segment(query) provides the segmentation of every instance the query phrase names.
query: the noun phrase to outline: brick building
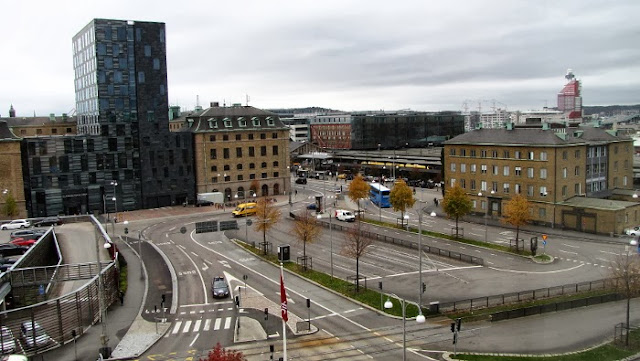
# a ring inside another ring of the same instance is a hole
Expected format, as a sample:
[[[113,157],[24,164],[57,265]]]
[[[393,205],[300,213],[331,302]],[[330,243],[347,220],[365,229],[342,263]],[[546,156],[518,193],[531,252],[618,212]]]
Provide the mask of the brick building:
[[[595,128],[578,128],[550,129],[546,124],[537,129],[519,129],[509,124],[503,129],[479,129],[458,136],[445,142],[443,171],[447,188],[458,183],[469,195],[473,203],[473,212],[496,218],[502,217],[504,205],[514,194],[520,193],[526,196],[531,205],[530,209],[533,222],[594,233],[622,233],[625,228],[636,225],[640,222],[640,204],[633,201],[633,145],[631,139],[616,132]]]
[[[252,195],[254,190],[260,196],[286,194],[290,189],[289,156],[289,129],[281,122],[276,114],[265,111],[249,106],[236,105],[222,108],[215,101],[209,108],[190,114],[184,118],[188,128],[193,134],[196,170],[196,193],[217,192],[224,192],[226,201],[243,199]],[[250,188],[257,183],[256,190]]]
[[[2,219],[10,218],[3,212],[5,206],[7,197],[11,196],[16,202],[18,214],[15,218],[21,218],[27,216],[25,197],[23,184],[22,163],[21,139],[13,134],[10,130],[6,121],[0,121],[0,155],[0,169],[2,169],[0,176],[0,210]]]

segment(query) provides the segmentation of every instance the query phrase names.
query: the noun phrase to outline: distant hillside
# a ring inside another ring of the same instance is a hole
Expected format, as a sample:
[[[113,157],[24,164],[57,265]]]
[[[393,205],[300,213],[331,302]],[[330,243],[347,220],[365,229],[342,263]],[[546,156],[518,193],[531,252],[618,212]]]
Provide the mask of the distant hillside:
[[[631,111],[632,112],[640,112],[640,104],[635,105],[621,105],[599,106],[583,106],[585,116],[586,115],[599,114],[605,116],[612,116]]]
[[[277,114],[284,115],[308,114],[310,113],[314,114],[333,113],[342,112],[340,111],[327,108],[317,107],[307,107],[303,108],[286,108],[266,109],[266,110]]]

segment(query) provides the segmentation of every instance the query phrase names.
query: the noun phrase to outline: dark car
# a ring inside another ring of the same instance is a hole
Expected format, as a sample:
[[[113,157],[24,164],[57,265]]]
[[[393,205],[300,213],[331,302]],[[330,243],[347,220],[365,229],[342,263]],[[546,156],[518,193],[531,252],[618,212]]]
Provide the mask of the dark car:
[[[229,287],[224,278],[225,277],[214,277],[211,288],[212,289],[212,293],[214,298],[224,298],[229,296]]]
[[[8,243],[4,244],[0,244],[0,254],[2,257],[6,257],[20,255],[24,254],[28,249],[28,247],[20,246],[14,244]]]
[[[60,218],[58,217],[47,217],[43,219],[34,223],[35,228],[36,227],[46,227],[63,224]]]
[[[46,230],[41,230],[34,229],[30,230],[20,230],[12,232],[10,236],[11,239],[22,238],[36,238],[36,239],[40,237],[46,233]]]
[[[297,178],[295,182],[297,184],[307,184],[307,179],[305,178]]]
[[[12,259],[2,258],[0,258],[0,272],[6,272],[9,268],[15,264],[16,260]]]
[[[317,205],[314,203],[310,203],[312,204],[308,204],[306,208],[310,210],[315,210],[317,209]]]

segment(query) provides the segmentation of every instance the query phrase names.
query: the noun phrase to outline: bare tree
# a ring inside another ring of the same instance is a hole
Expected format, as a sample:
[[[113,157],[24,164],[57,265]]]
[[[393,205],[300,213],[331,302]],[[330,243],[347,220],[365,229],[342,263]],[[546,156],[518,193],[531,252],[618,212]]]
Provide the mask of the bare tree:
[[[267,255],[267,248],[266,235],[267,231],[271,228],[280,220],[281,214],[280,210],[273,203],[269,201],[264,197],[263,197],[258,200],[256,208],[256,212],[257,220],[255,230],[263,233],[263,240],[262,245],[264,254]]]
[[[302,214],[296,216],[294,224],[292,228],[292,232],[296,237],[303,245],[303,267],[306,272],[307,269],[306,244],[315,241],[321,232],[320,228],[317,221],[317,218],[313,215],[307,210]]]
[[[640,294],[640,255],[638,255],[635,249],[630,251],[628,250],[626,255],[619,255],[612,261],[610,275],[610,281],[615,290],[625,297],[627,301],[626,310],[626,332],[625,345],[629,345],[629,336],[630,302],[631,298],[636,297]]]
[[[362,235],[361,228],[361,221],[358,219],[358,226],[350,229],[347,233],[347,238],[343,244],[341,251],[342,255],[356,259],[356,292],[359,292],[359,259],[368,251],[368,247],[373,244],[373,240]]]

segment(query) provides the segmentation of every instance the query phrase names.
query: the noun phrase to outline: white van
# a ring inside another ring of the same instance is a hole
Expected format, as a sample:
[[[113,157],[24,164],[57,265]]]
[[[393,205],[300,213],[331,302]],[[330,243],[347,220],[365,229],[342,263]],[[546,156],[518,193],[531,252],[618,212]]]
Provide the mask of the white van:
[[[345,210],[335,210],[335,218],[341,221],[352,222],[356,221],[355,220],[355,216],[351,211]]]

